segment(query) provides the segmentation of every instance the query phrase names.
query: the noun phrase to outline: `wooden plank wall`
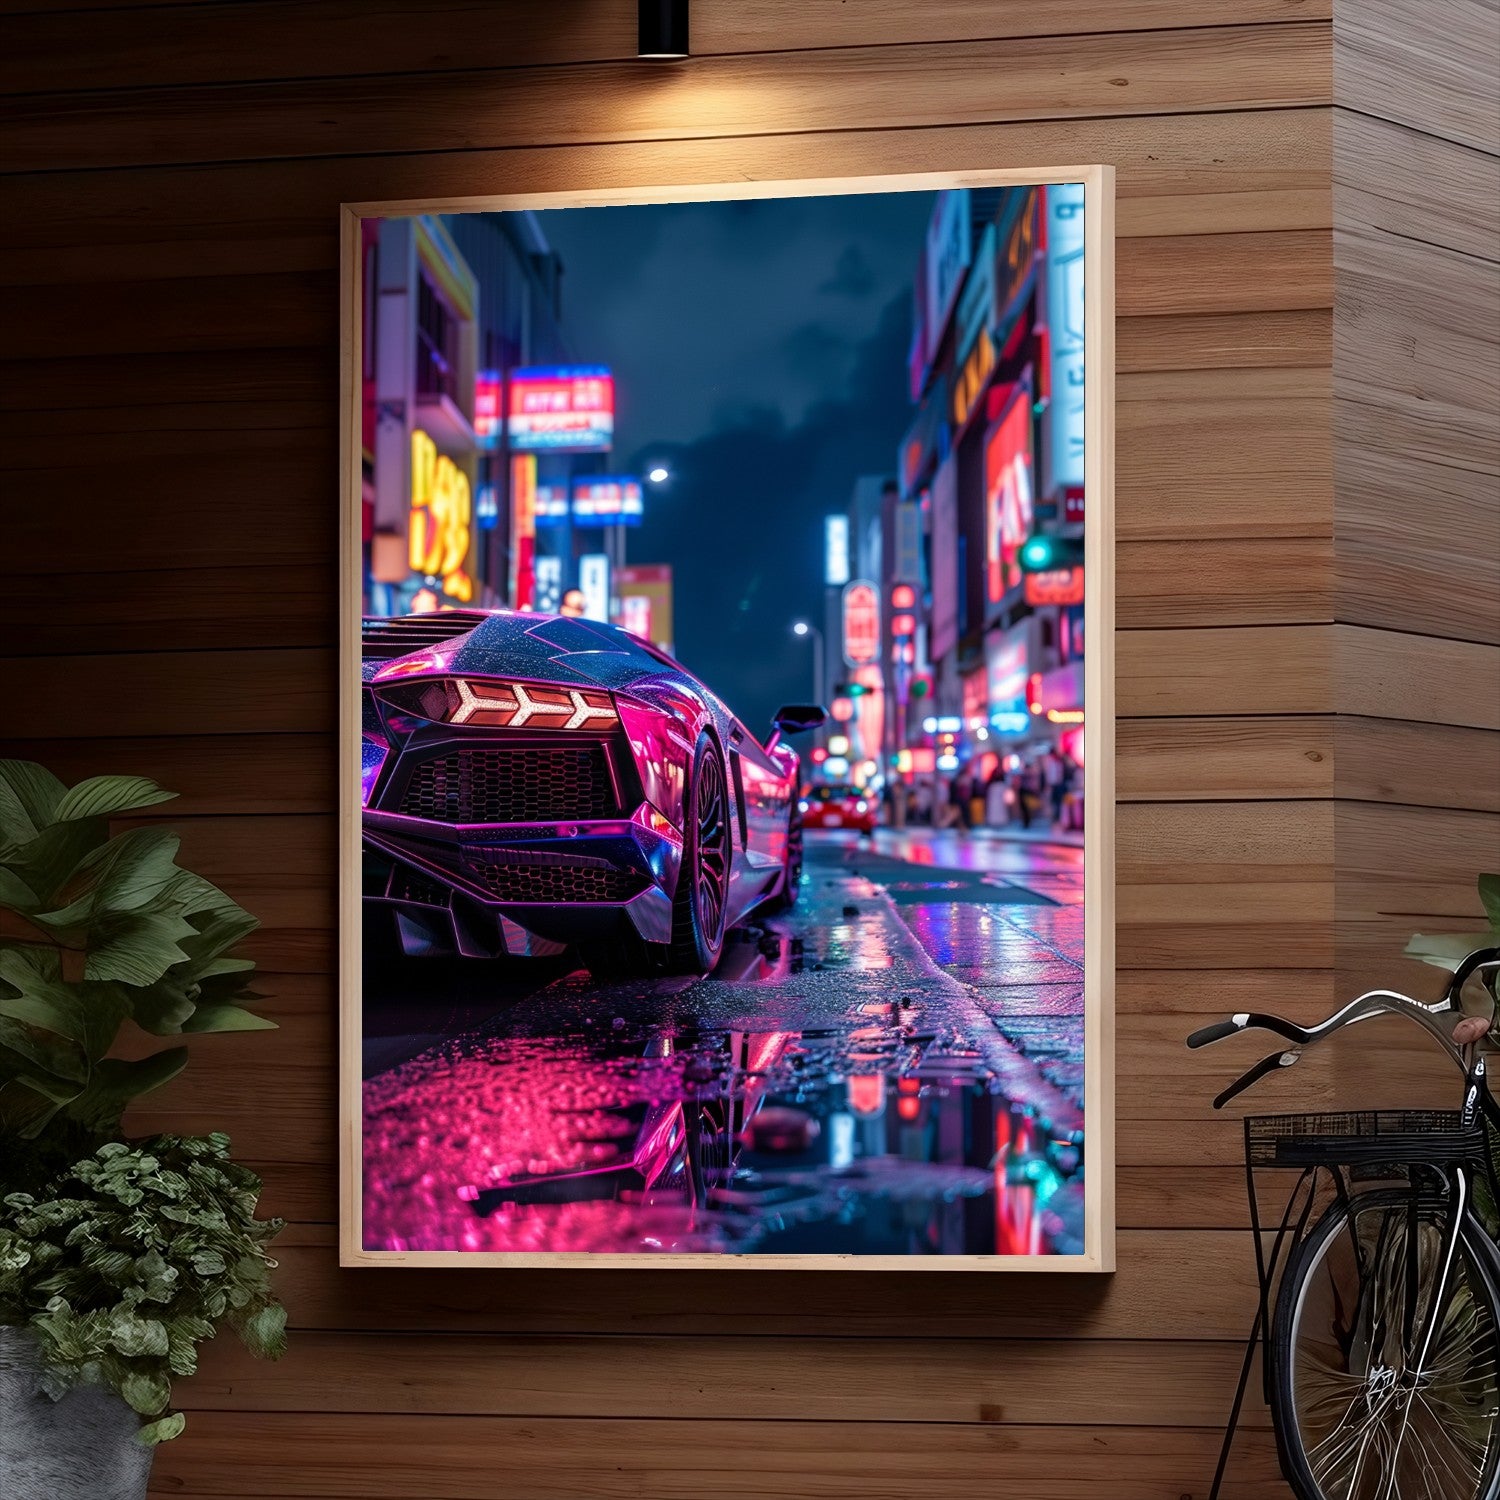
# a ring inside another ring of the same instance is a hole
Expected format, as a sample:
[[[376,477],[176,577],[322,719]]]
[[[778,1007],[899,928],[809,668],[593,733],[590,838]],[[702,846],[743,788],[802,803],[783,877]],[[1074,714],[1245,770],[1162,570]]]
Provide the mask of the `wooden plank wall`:
[[[1445,757],[1448,786],[1477,783],[1492,750],[1455,675],[1432,684],[1454,713],[1401,710],[1419,690],[1398,654],[1451,618],[1436,599],[1393,615],[1394,560],[1372,511],[1359,575],[1334,567],[1355,492],[1334,487],[1335,304],[1358,276],[1402,278],[1408,259],[1479,266],[1467,216],[1435,201],[1422,151],[1469,165],[1483,143],[1404,122],[1340,121],[1341,149],[1378,127],[1413,143],[1410,202],[1361,188],[1391,220],[1341,242],[1345,281],[1335,293],[1331,0],[696,0],[693,61],[666,67],[634,61],[630,0],[157,0],[3,0],[4,226],[0,255],[4,524],[0,576],[0,721],[4,752],[41,758],[64,776],[134,769],[180,789],[184,856],[263,917],[252,947],[282,1030],[266,1038],[201,1038],[191,1069],[135,1119],[139,1128],[225,1128],[267,1179],[266,1206],[293,1219],[280,1253],[294,1346],[277,1367],[216,1348],[183,1393],[191,1425],[157,1460],[156,1496],[211,1497],[748,1496],[1171,1500],[1204,1494],[1253,1299],[1235,1126],[1205,1103],[1239,1058],[1185,1053],[1179,1039],[1209,1013],[1264,1006],[1316,1015],[1335,991],[1334,868],[1372,817],[1386,836],[1436,796],[1413,747]],[[340,1271],[334,1263],[333,770],[338,204],[406,196],[1100,161],[1119,169],[1119,1265],[1115,1278]],[[1263,1412],[1250,1412],[1232,1496],[1279,1493]],[[1434,461],[1455,507],[1476,502],[1475,465]],[[1387,477],[1422,453],[1363,459],[1375,510]],[[1336,1073],[1310,1059],[1295,1097],[1326,1103]],[[1453,672],[1494,640],[1468,624],[1452,631]],[[1437,824],[1421,821],[1424,869],[1452,878]],[[1459,794],[1438,815],[1466,822],[1481,809]],[[1335,709],[1374,715],[1352,742]],[[1394,384],[1380,393],[1401,415],[1416,397]],[[1429,242],[1405,239],[1404,212],[1424,219]]]
[[[1480,910],[1473,879],[1482,870],[1500,870],[1500,38],[1500,10],[1482,0],[1444,6],[1440,26],[1419,0],[1340,0],[1335,24],[1333,133],[1335,228],[1334,401],[1336,693],[1338,708],[1335,826],[1337,973],[1345,991],[1395,981],[1417,994],[1435,994],[1435,971],[1393,957],[1413,930],[1473,930]],[[1441,1076],[1434,1067],[1407,1080],[1415,1091]]]

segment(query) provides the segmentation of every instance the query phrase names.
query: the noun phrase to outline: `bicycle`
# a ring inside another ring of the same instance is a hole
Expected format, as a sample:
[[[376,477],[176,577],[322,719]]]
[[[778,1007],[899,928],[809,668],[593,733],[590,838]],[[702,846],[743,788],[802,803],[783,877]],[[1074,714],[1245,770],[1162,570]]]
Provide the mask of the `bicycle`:
[[[1464,1090],[1457,1110],[1382,1110],[1245,1118],[1246,1171],[1260,1298],[1209,1500],[1219,1496],[1257,1345],[1283,1473],[1299,1500],[1500,1500],[1500,1247],[1476,1211],[1476,1189],[1488,1191],[1490,1215],[1500,1203],[1495,1141],[1500,1139],[1500,1106],[1489,1092],[1483,1038],[1491,1023],[1475,1016],[1454,1021],[1467,980],[1500,971],[1500,948],[1485,948],[1466,956],[1437,1003],[1428,1005],[1391,990],[1371,990],[1310,1029],[1273,1015],[1243,1012],[1192,1033],[1186,1044],[1194,1049],[1252,1030],[1269,1031],[1292,1044],[1260,1060],[1214,1100],[1216,1110],[1343,1028],[1384,1015],[1401,1015],[1421,1026],[1464,1075]],[[1268,1253],[1261,1224],[1257,1174],[1276,1167],[1300,1171]],[[1332,1199],[1314,1223],[1314,1209],[1332,1190]]]

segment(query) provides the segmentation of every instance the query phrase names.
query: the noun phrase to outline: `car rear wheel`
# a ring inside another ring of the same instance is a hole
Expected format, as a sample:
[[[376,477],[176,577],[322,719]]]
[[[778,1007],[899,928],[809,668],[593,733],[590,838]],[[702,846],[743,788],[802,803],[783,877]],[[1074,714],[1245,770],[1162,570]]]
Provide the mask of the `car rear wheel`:
[[[716,966],[722,953],[726,923],[732,853],[730,812],[724,764],[717,747],[706,734],[700,734],[684,799],[684,850],[674,898],[672,937],[666,962],[669,972],[706,974]]]

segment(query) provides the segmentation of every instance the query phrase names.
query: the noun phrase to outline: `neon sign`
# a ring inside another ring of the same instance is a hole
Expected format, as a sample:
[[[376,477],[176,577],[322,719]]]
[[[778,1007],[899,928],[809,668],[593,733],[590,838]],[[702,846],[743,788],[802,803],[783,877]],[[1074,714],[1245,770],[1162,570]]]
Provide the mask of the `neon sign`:
[[[874,584],[866,581],[852,581],[843,590],[843,652],[845,660],[850,666],[866,666],[878,660],[880,645],[880,620],[878,592]]]
[[[432,437],[420,430],[413,430],[411,442],[411,503],[408,533],[408,563],[415,572],[442,579],[443,592],[464,603],[473,597],[473,581],[464,570],[471,542],[472,505],[469,479],[447,455],[439,455]]]
[[[569,517],[569,496],[566,484],[545,484],[537,483],[534,490],[534,523],[537,528],[565,527]]]
[[[474,430],[476,438],[483,447],[494,447],[502,430],[501,391],[501,378],[498,371],[488,370],[476,374],[474,404]]]
[[[993,342],[987,328],[981,330],[954,383],[951,400],[951,413],[955,427],[962,428],[975,407],[996,364],[996,355]]]
[[[825,586],[840,587],[851,581],[849,517],[842,514],[832,514],[825,517]]]
[[[1031,606],[1048,605],[1071,606],[1085,603],[1085,576],[1083,567],[1069,567],[1038,572],[1030,572],[1025,575],[1025,601]]]
[[[535,591],[535,548],[537,481],[537,461],[534,454],[516,454],[511,457],[511,510],[512,514],[510,592],[513,608],[526,609],[533,607]]]
[[[1048,254],[1047,295],[1051,398],[1047,422],[1047,478],[1049,490],[1084,484],[1085,366],[1084,308],[1085,258],[1084,231],[1084,190],[1082,184],[1060,184],[1046,188]]]
[[[1023,384],[1014,391],[1010,405],[987,439],[985,453],[985,535],[986,597],[990,604],[998,604],[1022,579],[1016,553],[1031,534],[1035,512],[1031,452],[1031,424],[1029,392]]]
[[[637,478],[622,476],[591,476],[574,482],[572,505],[574,522],[587,525],[639,525],[644,514],[642,485]]]
[[[507,410],[507,428],[511,449],[524,452],[607,452],[613,443],[614,383],[610,369],[600,366],[521,367],[510,374]]]

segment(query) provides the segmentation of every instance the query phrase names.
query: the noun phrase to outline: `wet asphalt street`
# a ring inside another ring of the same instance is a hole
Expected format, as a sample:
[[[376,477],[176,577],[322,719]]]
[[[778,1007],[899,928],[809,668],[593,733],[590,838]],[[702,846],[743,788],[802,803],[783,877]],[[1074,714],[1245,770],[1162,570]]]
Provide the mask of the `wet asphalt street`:
[[[366,976],[364,1119],[364,1243],[368,1248],[527,1251],[934,1254],[1075,1252],[1081,1249],[1083,1154],[1082,850],[923,829],[875,836],[809,833],[803,896],[794,911],[734,932],[715,975],[600,986],[564,959],[495,966],[413,960]]]

